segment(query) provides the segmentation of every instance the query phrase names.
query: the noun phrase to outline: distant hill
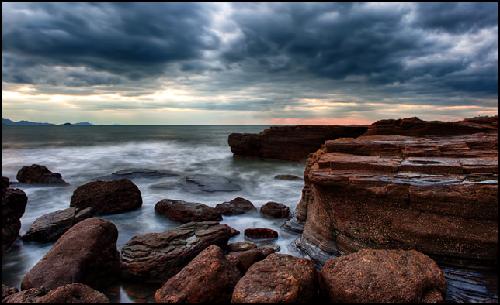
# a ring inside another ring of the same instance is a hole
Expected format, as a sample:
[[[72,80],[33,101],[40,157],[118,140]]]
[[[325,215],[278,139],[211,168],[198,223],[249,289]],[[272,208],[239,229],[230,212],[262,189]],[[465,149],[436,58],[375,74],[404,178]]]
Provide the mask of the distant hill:
[[[36,122],[26,121],[24,120],[16,122],[11,120],[7,118],[2,118],[2,125],[6,125],[27,126],[53,126],[57,124],[55,124],[43,122]],[[74,124],[68,123],[60,124],[63,125],[72,125],[85,126],[89,126],[93,125],[92,123],[88,122],[79,122]]]

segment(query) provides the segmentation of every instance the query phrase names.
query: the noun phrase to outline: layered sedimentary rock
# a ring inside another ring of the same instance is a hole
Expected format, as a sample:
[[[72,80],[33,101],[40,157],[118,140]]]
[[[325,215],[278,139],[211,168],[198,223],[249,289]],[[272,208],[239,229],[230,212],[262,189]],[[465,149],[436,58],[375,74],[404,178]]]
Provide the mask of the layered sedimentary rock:
[[[348,253],[363,248],[392,248],[415,249],[440,259],[453,263],[493,263],[497,261],[498,227],[498,148],[497,131],[489,127],[496,126],[493,122],[481,123],[464,121],[458,125],[468,128],[485,128],[489,132],[449,136],[439,136],[371,135],[327,141],[325,147],[310,156],[305,169],[305,185],[300,203],[297,209],[297,219],[306,221],[302,241],[318,246],[324,251]],[[437,124],[449,128],[458,127]],[[450,132],[440,131],[444,135]]]
[[[367,126],[312,126],[302,125],[300,126],[283,126],[271,127],[258,134],[233,133],[229,135],[228,142],[234,155],[246,156],[297,161],[305,159],[309,154],[317,150],[327,139],[335,139],[345,137],[356,137],[362,134],[367,130]]]
[[[355,253],[328,260],[321,270],[321,284],[325,295],[331,303],[337,303],[434,303],[443,301],[446,287],[445,275],[435,262],[427,256],[414,250],[384,250],[364,249]]]
[[[67,184],[62,178],[61,173],[54,173],[47,169],[47,167],[36,164],[29,166],[23,166],[18,172],[16,176],[17,180],[22,183],[39,184],[63,184],[63,185]]]
[[[79,282],[95,288],[101,287],[110,284],[114,278],[119,275],[120,263],[120,258],[119,253],[116,248],[116,241],[118,236],[118,232],[114,224],[108,221],[97,218],[88,218],[78,223],[61,236],[50,250],[24,277],[21,286],[22,289],[26,289],[43,287],[49,289],[54,289],[62,285]]]
[[[86,285],[79,283],[74,283],[58,287],[55,289],[50,291],[44,288],[33,288],[12,294],[9,295],[2,300],[3,303],[109,303],[109,299],[102,293]]]
[[[20,219],[25,211],[27,200],[26,194],[20,189],[9,188],[9,183],[8,178],[2,176],[2,185],[1,189],[2,203],[2,251],[8,249],[12,244],[17,239],[21,225]]]

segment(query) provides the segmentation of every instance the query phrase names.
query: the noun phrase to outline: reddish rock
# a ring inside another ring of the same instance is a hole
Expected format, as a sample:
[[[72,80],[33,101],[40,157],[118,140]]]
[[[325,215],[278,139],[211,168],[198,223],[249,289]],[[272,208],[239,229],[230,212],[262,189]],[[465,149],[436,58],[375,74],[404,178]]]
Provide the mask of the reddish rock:
[[[141,193],[137,186],[131,181],[127,179],[120,179],[122,180],[106,181],[93,181],[80,186],[76,189],[71,197],[71,202],[70,206],[81,209],[89,207],[92,207],[97,214],[106,214],[119,213],[137,209],[141,207],[142,203]]]
[[[237,197],[232,200],[228,202],[224,202],[220,204],[217,204],[215,208],[218,212],[224,215],[234,215],[243,214],[250,211],[255,211],[256,209],[252,202],[241,197]]]
[[[363,249],[358,252],[328,260],[321,271],[322,286],[330,302],[373,303],[409,303],[442,302],[446,291],[446,283],[444,274],[435,262],[427,256],[417,251],[395,250],[385,250]]]
[[[42,216],[36,219],[22,238],[25,241],[48,242],[55,241],[63,234],[75,224],[85,219],[93,216],[93,210],[91,207],[80,210],[71,206],[70,208],[53,212]]]
[[[290,208],[283,204],[270,201],[265,204],[260,208],[260,212],[265,215],[270,217],[277,218],[289,218],[290,216]]]
[[[2,285],[2,303],[5,303],[5,298],[9,296],[18,292],[19,292],[17,288],[7,286],[3,284]]]
[[[25,211],[27,200],[27,196],[22,190],[18,189],[8,188],[8,182],[6,188],[4,183],[2,186],[1,192],[2,200],[2,251],[6,250],[14,243],[18,236],[21,225],[20,219]]]
[[[187,202],[182,200],[175,200],[165,199],[156,203],[155,208],[155,212],[164,216],[172,220],[177,221],[182,223],[186,223],[194,221],[218,221],[222,220],[221,214],[214,208],[208,206],[204,204],[198,203]]]
[[[252,265],[238,283],[234,289],[231,302],[234,303],[305,303],[314,301],[317,295],[317,285],[316,281],[317,275],[312,261],[295,257],[288,255],[272,254],[263,260]]]
[[[158,303],[230,303],[233,288],[241,277],[240,271],[236,267],[226,259],[221,249],[217,246],[211,245],[204,250],[199,254],[186,266],[178,273],[167,281],[155,294],[155,301]]]
[[[268,228],[246,228],[244,232],[246,237],[257,239],[266,238],[278,238],[278,232]]]
[[[18,172],[16,176],[17,180],[22,183],[39,184],[67,184],[62,178],[60,173],[53,173],[45,167],[37,164],[34,164],[30,166],[23,166]]]
[[[328,125],[324,126],[314,125],[302,125],[298,126],[277,126],[268,128],[258,134],[249,134],[233,133],[229,135],[228,142],[234,155],[258,157],[265,158],[289,160],[296,161],[305,159],[309,154],[317,150],[326,140],[347,137],[356,137],[362,134],[367,130],[367,126],[340,126]]]
[[[232,252],[237,252],[246,251],[252,249],[257,248],[257,245],[254,243],[246,241],[242,242],[237,242],[228,244],[228,250]]]
[[[177,273],[193,259],[197,255],[206,248],[211,245],[216,245],[221,247],[225,247],[229,238],[235,235],[237,231],[226,225],[220,224],[214,221],[207,221],[203,222],[193,222],[182,225],[174,229],[161,233],[152,233],[135,236],[122,247],[122,273],[125,277],[138,280],[152,282],[163,282]]]
[[[114,224],[108,221],[97,218],[88,218],[78,223],[61,236],[50,250],[24,277],[21,285],[21,289],[37,288],[42,286],[48,289],[53,289],[63,285],[77,282],[89,285],[95,289],[108,284],[119,274],[120,262],[120,257],[116,247],[116,243],[118,232]]]
[[[65,285],[49,291],[44,288],[33,288],[13,294],[2,300],[5,303],[109,303],[109,299],[103,294],[93,289],[86,285],[78,283]]]
[[[279,180],[302,180],[302,178],[298,176],[295,175],[283,174],[282,175],[278,175],[274,176],[274,179]]]
[[[255,248],[247,250],[231,252],[226,255],[227,259],[237,266],[240,271],[244,273],[256,262],[260,261],[265,258],[269,255],[275,252],[275,249],[271,247],[258,247],[260,248]]]

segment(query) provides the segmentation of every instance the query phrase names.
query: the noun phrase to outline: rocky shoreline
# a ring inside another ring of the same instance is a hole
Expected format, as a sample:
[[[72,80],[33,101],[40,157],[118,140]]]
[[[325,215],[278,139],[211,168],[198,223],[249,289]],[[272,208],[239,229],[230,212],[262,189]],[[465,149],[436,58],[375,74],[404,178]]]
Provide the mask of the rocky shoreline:
[[[135,235],[119,250],[116,244],[119,232],[112,222],[98,216],[143,209],[141,192],[130,179],[92,181],[76,188],[67,209],[50,213],[36,219],[22,240],[42,243],[56,241],[41,260],[26,273],[18,289],[2,285],[2,303],[32,302],[37,303],[110,302],[105,293],[109,286],[122,281],[155,286],[154,301],[159,302],[212,302],[221,303],[286,302],[301,303],[314,301],[333,302],[441,302],[447,299],[447,276],[436,262],[469,267],[490,268],[497,265],[498,229],[498,117],[469,119],[459,122],[427,122],[417,119],[383,120],[368,126],[300,126],[274,127],[257,135],[230,135],[228,140],[235,155],[296,160],[307,159],[301,200],[294,213],[284,204],[270,201],[258,209],[247,199],[238,197],[212,207],[199,203],[164,198],[155,205],[155,213],[180,225],[168,231]],[[272,229],[249,227],[241,232],[219,221],[226,217],[259,212],[262,218],[281,219],[286,230],[302,233],[295,243],[306,255],[305,259],[279,253],[280,249],[270,245],[280,235]],[[20,221],[26,207],[27,197],[22,190],[11,188],[8,178],[2,177],[2,250],[6,252],[19,235]],[[17,181],[26,184],[67,186],[60,173],[51,173],[46,167],[35,164],[20,170]],[[246,242],[231,243],[231,238],[241,233],[248,238]],[[250,241],[269,240],[269,246]],[[292,180],[297,177],[279,177]]]

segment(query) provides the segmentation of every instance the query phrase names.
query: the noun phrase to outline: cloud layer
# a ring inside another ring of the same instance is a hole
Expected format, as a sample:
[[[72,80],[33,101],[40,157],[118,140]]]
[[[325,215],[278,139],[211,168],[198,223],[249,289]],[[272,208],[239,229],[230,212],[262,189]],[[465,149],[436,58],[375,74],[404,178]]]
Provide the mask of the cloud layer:
[[[496,3],[424,3],[420,4],[324,3],[121,3],[75,4],[2,3],[2,59],[3,115],[25,119],[39,116],[54,120],[65,120],[49,113],[56,107],[62,107],[64,113],[85,120],[94,119],[102,123],[148,123],[142,119],[150,111],[161,110],[166,120],[158,119],[155,123],[212,123],[218,115],[224,124],[244,121],[248,123],[328,122],[338,120],[366,121],[414,114],[430,120],[498,113],[498,8]],[[188,112],[197,112],[196,122],[191,121]],[[96,115],[97,111],[108,111],[108,118]]]

